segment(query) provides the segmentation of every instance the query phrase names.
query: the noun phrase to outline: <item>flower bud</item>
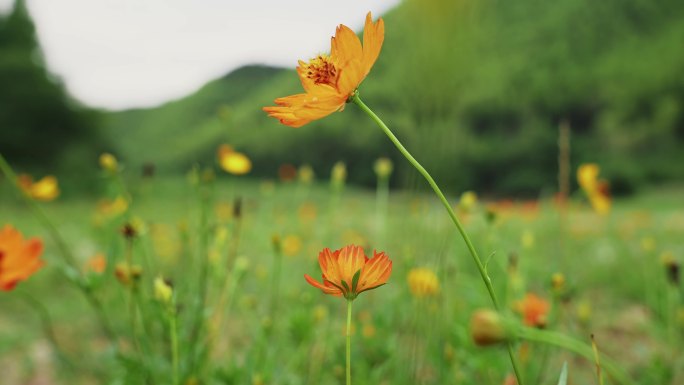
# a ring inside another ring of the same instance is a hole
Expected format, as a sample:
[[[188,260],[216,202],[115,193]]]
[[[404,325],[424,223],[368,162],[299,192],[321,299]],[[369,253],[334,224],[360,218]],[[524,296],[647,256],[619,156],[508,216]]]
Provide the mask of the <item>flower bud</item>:
[[[117,172],[118,168],[118,164],[117,160],[112,154],[108,153],[102,153],[99,158],[99,163],[101,168],[106,171],[113,173]]]
[[[393,163],[389,158],[381,157],[376,160],[374,164],[374,172],[376,173],[377,177],[383,179],[388,178],[392,174],[393,170]]]
[[[501,316],[495,311],[488,309],[478,309],[472,315],[470,323],[470,328],[471,336],[475,344],[479,346],[489,346],[507,341],[509,336]]]
[[[173,294],[173,289],[170,283],[165,280],[161,277],[157,277],[154,281],[154,297],[160,302],[166,304],[170,304]]]

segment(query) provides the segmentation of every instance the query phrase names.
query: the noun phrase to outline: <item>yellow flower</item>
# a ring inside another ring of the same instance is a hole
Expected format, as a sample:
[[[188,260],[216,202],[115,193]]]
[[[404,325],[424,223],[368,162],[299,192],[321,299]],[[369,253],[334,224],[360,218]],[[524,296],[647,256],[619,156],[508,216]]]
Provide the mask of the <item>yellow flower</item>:
[[[393,164],[390,158],[382,157],[376,160],[374,164],[374,171],[378,178],[382,178],[382,179],[386,178],[390,176],[393,170]]]
[[[603,180],[598,180],[600,169],[596,164],[591,163],[589,164],[583,164],[578,168],[577,175],[578,182],[580,186],[586,193],[594,210],[601,215],[605,215],[610,211],[611,201],[609,190],[609,186],[607,182]]]
[[[173,295],[173,289],[171,285],[161,277],[157,277],[154,281],[154,295],[157,300],[162,303],[166,304],[170,303]]]
[[[17,183],[24,193],[35,200],[46,201],[53,201],[60,193],[57,179],[53,176],[46,176],[34,183],[32,177],[25,174],[18,175]]]
[[[597,180],[600,170],[597,164],[590,163],[588,164],[582,164],[578,169],[577,174],[578,182],[581,188],[586,191],[592,191],[596,190],[597,186]]]
[[[473,210],[478,201],[478,198],[476,193],[472,191],[467,191],[462,194],[460,198],[459,205],[460,209],[466,212]]]
[[[347,174],[346,164],[340,161],[335,163],[332,169],[331,174],[331,182],[332,186],[339,188],[339,187],[343,186],[346,180]]]
[[[99,159],[99,163],[102,169],[106,171],[114,173],[118,170],[118,164],[117,160],[112,154],[108,153],[104,153],[100,155]]]
[[[308,62],[299,61],[297,71],[305,93],[275,99],[276,106],[262,108],[270,116],[278,119],[283,124],[293,127],[300,127],[314,120],[320,119],[336,111],[342,110],[346,102],[355,92],[370,71],[380,53],[384,38],[384,23],[382,18],[373,23],[370,11],[366,17],[363,38],[363,44],[351,29],[343,25],[337,27],[335,36],[331,40],[331,55],[319,55]]]
[[[431,297],[439,294],[440,290],[439,280],[436,274],[430,268],[414,268],[409,272],[407,280],[412,295],[417,298]]]
[[[315,174],[313,168],[308,164],[304,164],[299,167],[298,173],[298,177],[300,182],[306,184],[310,184],[313,180],[315,176]]]
[[[222,169],[230,174],[239,175],[243,175],[248,173],[251,171],[252,165],[251,160],[244,154],[233,150],[230,146],[224,144],[219,147],[217,152],[219,164]]]
[[[301,251],[302,247],[302,241],[298,236],[294,235],[287,235],[282,241],[282,250],[284,255],[289,256],[295,256]]]

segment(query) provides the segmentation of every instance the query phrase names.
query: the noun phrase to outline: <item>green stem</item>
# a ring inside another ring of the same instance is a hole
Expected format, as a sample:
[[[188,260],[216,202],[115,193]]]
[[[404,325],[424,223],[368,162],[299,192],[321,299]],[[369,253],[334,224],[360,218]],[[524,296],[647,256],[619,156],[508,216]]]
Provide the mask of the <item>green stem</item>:
[[[352,310],[352,306],[353,300],[348,298],[347,303],[347,313],[346,336],[346,385],[351,385],[351,330]]]
[[[382,120],[361,100],[357,92],[349,99],[357,105],[380,127],[401,153],[411,164],[426,180],[442,203],[455,226],[462,237],[477,267],[483,281],[486,287],[495,309],[500,310],[499,304],[490,278],[467,233],[458,219],[445,196],[428,171],[414,158]],[[523,385],[522,378],[513,349],[512,345],[509,341],[508,346],[509,356],[519,385]]]
[[[78,274],[79,280],[77,281],[70,279],[82,292],[95,311],[104,333],[111,342],[115,341],[115,337],[101,303],[95,296],[87,285],[83,283],[81,271],[77,262],[66,243],[54,224],[40,206],[31,198],[22,192],[17,183],[17,175],[5,159],[0,153],[0,170],[14,186],[27,205],[32,209],[34,214],[48,231],[59,250],[64,263],[71,268],[71,272]]]
[[[172,300],[170,304],[169,315],[169,330],[171,343],[172,355],[172,370],[173,380],[172,385],[179,385],[179,349],[178,345],[177,324],[177,320],[175,300]]]
[[[531,341],[543,343],[559,347],[573,352],[593,362],[594,360],[594,354],[593,349],[582,342],[566,335],[556,332],[531,328],[521,328],[516,335],[520,338]],[[601,361],[602,368],[619,383],[625,385],[639,385],[634,381],[626,373],[611,361],[604,356]]]

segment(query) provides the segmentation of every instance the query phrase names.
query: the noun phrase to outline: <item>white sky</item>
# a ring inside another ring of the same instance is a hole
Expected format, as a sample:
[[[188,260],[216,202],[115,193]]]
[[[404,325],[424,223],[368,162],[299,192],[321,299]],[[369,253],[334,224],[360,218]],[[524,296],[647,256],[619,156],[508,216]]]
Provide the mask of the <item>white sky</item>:
[[[28,7],[36,25],[38,36],[50,71],[62,79],[71,95],[86,105],[111,109],[151,106],[189,94],[207,82],[245,64],[260,63],[294,68],[298,59],[305,59],[329,50],[329,39],[338,24],[345,24],[358,31],[362,28],[366,12],[372,11],[374,19],[401,1],[399,0],[161,0],[27,0]],[[11,8],[14,0],[0,0],[0,11],[5,12]]]

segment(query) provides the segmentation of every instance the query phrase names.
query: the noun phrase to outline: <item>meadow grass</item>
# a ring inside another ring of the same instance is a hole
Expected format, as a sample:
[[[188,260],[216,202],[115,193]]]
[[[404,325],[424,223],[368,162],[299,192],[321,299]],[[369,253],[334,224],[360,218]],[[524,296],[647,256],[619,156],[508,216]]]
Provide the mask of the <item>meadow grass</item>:
[[[19,384],[46,377],[49,383],[172,384],[171,344],[165,308],[154,297],[153,280],[161,275],[173,282],[178,320],[180,384],[338,384],[344,382],[345,301],[324,295],[304,282],[304,273],[318,277],[318,252],[325,247],[336,249],[350,243],[385,251],[395,263],[388,285],[360,296],[355,305],[353,321],[353,367],[355,384],[502,384],[511,371],[504,347],[480,348],[472,342],[469,330],[470,315],[478,308],[489,308],[491,303],[462,241],[454,236],[453,228],[436,198],[419,191],[391,191],[385,219],[378,221],[375,192],[349,187],[332,191],[327,184],[263,182],[220,175],[214,182],[193,184],[179,178],[159,178],[129,182],[132,203],[125,214],[109,217],[97,211],[99,197],[72,197],[43,205],[83,267],[85,283],[102,302],[116,339],[108,342],[88,304],[69,281],[78,275],[59,263],[56,247],[31,213],[4,183],[0,188],[2,223],[11,223],[26,235],[44,238],[46,267],[11,293],[0,296],[0,365],[5,369],[0,384]],[[516,303],[530,291],[552,303],[546,329],[562,332],[588,344],[593,333],[601,351],[642,384],[675,383],[682,379],[681,340],[684,323],[680,288],[668,283],[663,258],[681,256],[684,219],[680,200],[681,186],[645,192],[630,199],[617,200],[609,216],[597,216],[579,194],[572,199],[564,221],[552,200],[479,202],[472,208],[458,212],[487,266],[496,291],[509,316],[517,319]],[[563,363],[568,362],[569,377],[576,383],[597,383],[593,362],[557,348],[530,342],[517,342],[515,348],[528,384],[556,383]],[[138,233],[131,243],[132,263],[142,267],[142,275],[132,290],[115,279],[115,265],[126,262],[127,244],[119,229],[131,222]],[[430,268],[439,278],[439,294],[420,297],[412,292],[406,278],[413,268]],[[98,252],[106,256],[107,268],[102,274],[86,270],[87,260]],[[49,327],[31,302],[24,299],[27,295],[42,303],[51,320]],[[555,292],[550,284],[553,273],[562,273],[567,283]],[[234,198],[241,197],[241,216],[235,217]],[[57,345],[50,344],[45,329],[52,329]],[[110,199],[117,188],[108,186]],[[205,289],[206,300],[197,297]]]

